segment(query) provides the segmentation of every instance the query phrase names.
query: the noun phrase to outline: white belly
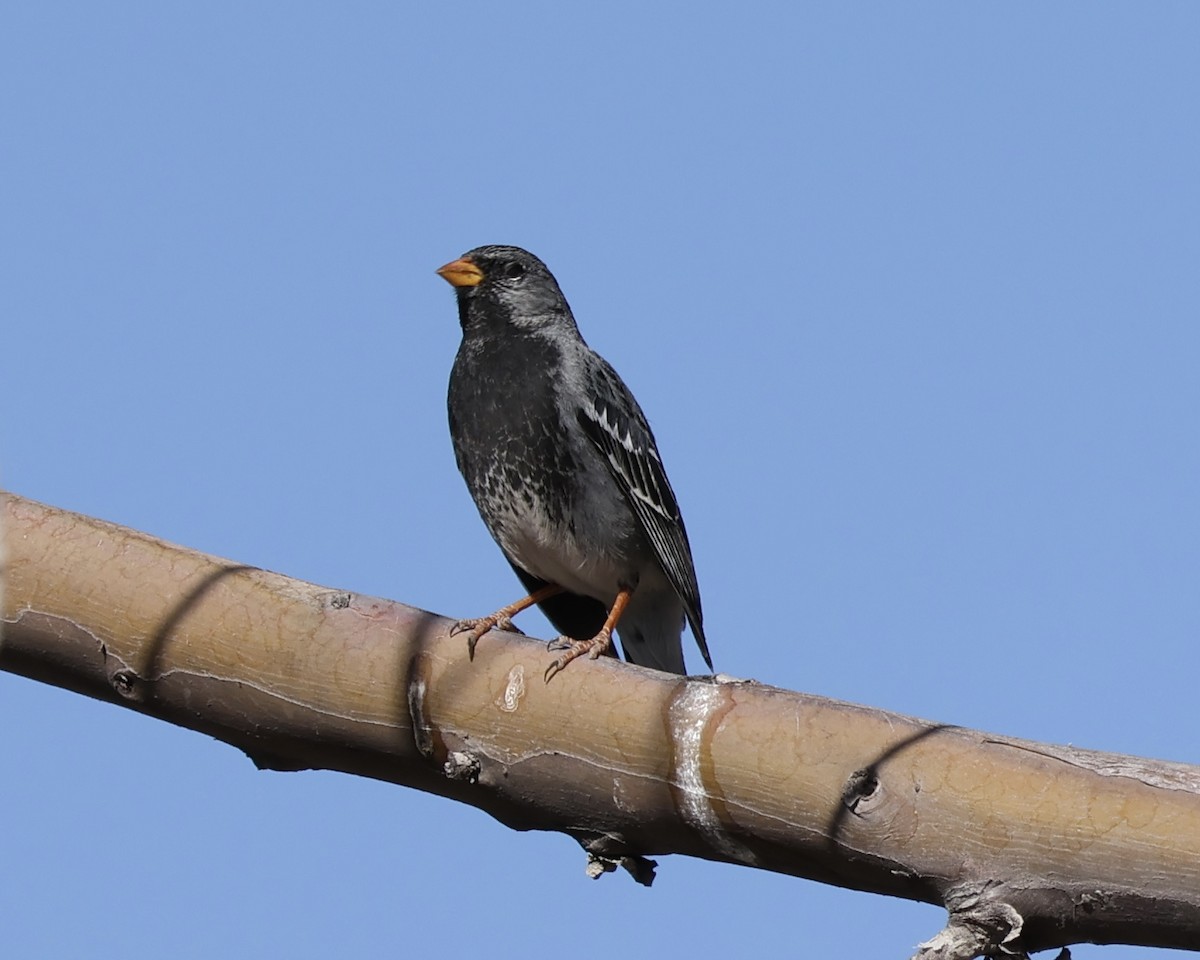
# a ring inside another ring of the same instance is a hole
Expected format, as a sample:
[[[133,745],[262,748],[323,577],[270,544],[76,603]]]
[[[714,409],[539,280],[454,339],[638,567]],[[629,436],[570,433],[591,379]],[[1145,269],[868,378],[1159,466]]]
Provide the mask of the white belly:
[[[493,524],[493,535],[506,554],[519,566],[541,579],[561,586],[571,592],[595,598],[610,607],[622,584],[637,584],[643,572],[634,557],[646,557],[650,551],[632,514],[609,477],[584,476],[590,488],[577,495],[576,502],[587,506],[574,511],[569,525],[553,526],[536,503],[530,504],[520,497]]]

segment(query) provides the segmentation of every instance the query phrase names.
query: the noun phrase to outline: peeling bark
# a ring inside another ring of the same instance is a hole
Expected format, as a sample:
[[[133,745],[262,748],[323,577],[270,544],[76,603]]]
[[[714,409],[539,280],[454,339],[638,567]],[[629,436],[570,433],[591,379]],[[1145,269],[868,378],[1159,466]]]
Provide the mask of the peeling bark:
[[[606,659],[575,664],[548,684],[541,677],[551,656],[540,642],[496,631],[482,639],[474,663],[442,617],[389,601],[323,588],[171,545],[143,534],[9,495],[4,506],[7,561],[0,667],[198,730],[243,749],[261,769],[335,769],[410,786],[475,805],[514,829],[561,830],[582,843],[594,876],[622,866],[643,884],[653,880],[653,855],[684,853],[947,906],[948,927],[915,954],[923,959],[1007,955],[1086,941],[1200,949],[1200,768],[1016,740],[723,677],[683,679]]]

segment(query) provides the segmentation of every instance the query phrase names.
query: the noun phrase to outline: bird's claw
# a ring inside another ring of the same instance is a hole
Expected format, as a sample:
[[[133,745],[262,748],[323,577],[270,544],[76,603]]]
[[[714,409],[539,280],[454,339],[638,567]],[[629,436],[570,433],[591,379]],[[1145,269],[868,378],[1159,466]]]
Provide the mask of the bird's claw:
[[[602,633],[588,640],[574,640],[568,637],[561,636],[548,643],[548,650],[561,650],[566,651],[551,663],[544,673],[544,682],[548,683],[572,661],[586,654],[593,661],[612,647],[611,634]]]
[[[523,631],[517,627],[511,617],[505,616],[491,616],[479,618],[463,619],[456,622],[450,627],[449,634],[453,636],[466,631],[477,632],[480,637],[489,630],[496,629],[524,635]]]
[[[524,635],[522,631],[517,627],[510,616],[500,615],[493,615],[488,617],[464,619],[457,621],[450,627],[449,635],[454,636],[466,632],[469,658],[473,660],[476,646],[480,638],[490,630],[495,629]]]

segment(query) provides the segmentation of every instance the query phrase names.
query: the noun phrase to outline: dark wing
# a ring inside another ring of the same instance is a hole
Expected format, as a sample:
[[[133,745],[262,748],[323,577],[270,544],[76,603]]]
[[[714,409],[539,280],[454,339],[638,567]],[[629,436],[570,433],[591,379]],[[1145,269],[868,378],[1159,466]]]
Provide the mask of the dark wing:
[[[682,601],[689,624],[706,663],[713,669],[703,630],[700,596],[686,529],[649,426],[629,391],[603,360],[600,374],[583,405],[576,413],[579,424],[589,439],[604,457],[613,476],[633,510],[668,580]]]

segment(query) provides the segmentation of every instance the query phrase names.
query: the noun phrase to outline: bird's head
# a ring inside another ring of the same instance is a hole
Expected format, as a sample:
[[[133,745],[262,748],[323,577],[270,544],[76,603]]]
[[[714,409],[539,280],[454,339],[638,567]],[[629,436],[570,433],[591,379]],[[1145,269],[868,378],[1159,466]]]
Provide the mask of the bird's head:
[[[574,329],[574,322],[568,305],[555,279],[543,262],[528,251],[515,246],[489,245],[476,248],[435,271],[455,288],[464,333],[496,331],[504,325],[532,332],[566,325]]]

